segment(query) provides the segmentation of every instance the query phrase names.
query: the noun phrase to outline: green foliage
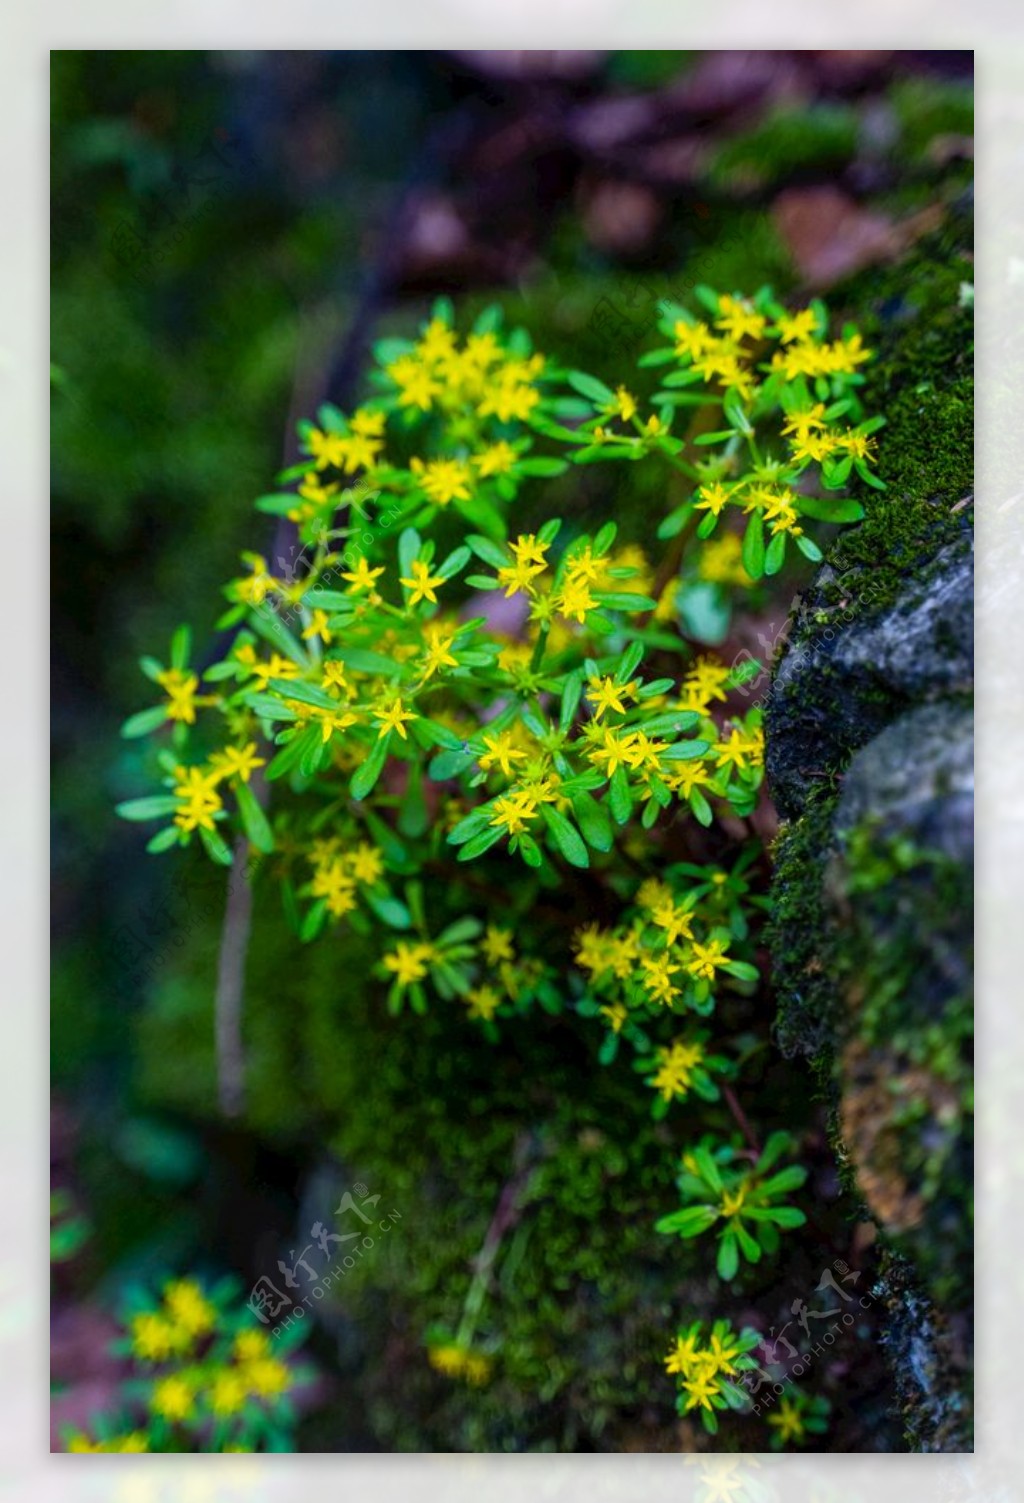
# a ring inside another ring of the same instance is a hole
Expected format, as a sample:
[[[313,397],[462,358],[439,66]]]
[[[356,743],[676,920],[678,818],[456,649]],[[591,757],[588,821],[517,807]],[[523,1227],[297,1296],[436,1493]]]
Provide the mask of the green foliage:
[[[702,1143],[685,1154],[677,1185],[685,1208],[660,1219],[655,1230],[686,1239],[697,1237],[721,1221],[725,1223],[718,1235],[717,1273],[727,1282],[737,1275],[741,1257],[757,1264],[764,1253],[773,1254],[779,1247],[779,1231],[800,1227],[807,1220],[803,1212],[778,1200],[804,1184],[807,1170],[795,1165],[769,1175],[768,1171],[785,1154],[796,1147],[791,1134],[781,1131],[772,1134],[751,1167],[736,1168],[736,1160],[744,1154],[728,1143],[711,1148]]]
[[[72,1259],[91,1236],[90,1221],[77,1210],[72,1196],[66,1190],[55,1190],[50,1194],[50,1263],[60,1263]]]
[[[718,1196],[699,1216],[725,1220],[717,1266],[722,1279],[778,1247],[777,1227],[798,1226],[803,1214],[775,1201],[803,1172],[764,1173],[789,1140],[774,1135],[754,1169],[734,1171],[721,1085],[740,1076],[748,1043],[713,1048],[708,1020],[723,996],[740,1006],[758,984],[753,929],[763,905],[751,886],[754,845],[729,866],[676,863],[637,883],[629,865],[671,819],[702,828],[753,814],[764,774],[761,709],[716,713],[759,665],[695,657],[678,628],[697,612],[721,628],[721,599],[697,593],[702,585],[747,587],[784,567],[789,540],[810,561],[822,556],[803,523],[856,521],[861,505],[840,493],[853,474],[869,485],[878,418],[866,419],[857,395],[868,353],[852,325],[831,341],[823,303],[790,313],[764,288],[751,300],[697,288],[702,318],[666,302],[658,328],[671,342],[639,360],[658,380],[647,407],[626,387],[556,364],[488,308],[461,343],[444,301],[416,339],[387,338],[376,345],[371,396],[350,415],[328,405],[298,427],[303,455],[255,504],[293,524],[302,551],[281,577],[260,554],[243,554],[246,571],[225,588],[227,651],[201,675],[191,667],[189,630],[175,632],[167,665],[146,656],[141,670],[165,697],[126,722],[129,740],[152,739],[165,791],[120,804],[122,817],[161,824],[147,847],[156,854],[198,839],[214,864],[233,865],[235,848],[253,850],[248,876],[280,885],[287,926],[306,944],[338,922],[369,941],[390,1015],[457,1001],[491,1042],[503,1022],[535,1011],[605,1020],[599,1061],[610,1067],[623,1040],[656,1093],[653,1116],[701,1102],[703,1140],[679,1185],[685,1198]],[[674,551],[660,571],[618,537],[613,519],[585,532],[555,516],[518,534],[508,523],[524,489],[560,484],[576,469],[607,463],[655,466],[685,495],[659,529]],[[435,1321],[425,1338],[433,1367],[484,1384],[491,1357],[472,1346],[485,1284],[471,1283],[461,1322]],[[533,908],[592,881],[610,921],[577,927],[575,969],[534,931]],[[706,1420],[738,1400],[727,1383],[698,1404]]]

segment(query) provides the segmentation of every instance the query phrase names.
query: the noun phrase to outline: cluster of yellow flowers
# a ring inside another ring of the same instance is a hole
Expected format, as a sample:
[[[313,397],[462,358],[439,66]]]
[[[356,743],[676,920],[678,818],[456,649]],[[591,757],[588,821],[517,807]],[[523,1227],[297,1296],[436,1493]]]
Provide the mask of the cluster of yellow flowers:
[[[672,329],[677,357],[691,365],[707,382],[738,391],[745,401],[751,402],[758,388],[757,370],[781,371],[788,382],[799,376],[818,377],[854,374],[870,356],[858,334],[830,343],[820,339],[822,321],[812,307],[789,314],[781,313],[774,322],[768,314],[756,310],[752,301],[724,294],[717,301],[718,312],[711,327],[704,320],[678,319]],[[783,348],[775,351],[768,365],[757,366],[756,361],[768,337],[780,339]]]
[[[317,838],[310,846],[307,859],[313,868],[314,875],[306,891],[313,899],[322,900],[332,917],[339,918],[356,908],[359,887],[375,887],[384,875],[384,859],[379,849],[369,842],[361,841],[346,850],[339,836]]]
[[[269,1339],[262,1331],[246,1330],[236,1336],[228,1362],[220,1364],[201,1363],[185,1367],[154,1382],[150,1402],[151,1412],[172,1424],[188,1422],[206,1411],[216,1417],[229,1417],[239,1413],[248,1400],[272,1401],[291,1390],[293,1379],[289,1366],[271,1354]]]
[[[610,1018],[614,1031],[619,1032],[631,1006],[647,1004],[670,1007],[682,1000],[695,982],[715,983],[718,971],[742,965],[729,954],[728,932],[714,929],[700,939],[694,936],[694,922],[708,924],[693,899],[679,898],[667,884],[653,879],[643,884],[636,897],[638,912],[632,922],[608,931],[593,923],[578,932],[575,942],[576,964],[590,973],[592,984],[598,991],[611,989],[621,994],[619,1007]],[[692,1067],[700,1063],[699,1054],[692,1059]]]
[[[659,1068],[651,1080],[651,1085],[660,1091],[664,1101],[685,1098],[693,1081],[695,1070],[704,1063],[705,1055],[703,1046],[699,1042],[676,1039],[670,1046],[657,1048],[656,1053]]]
[[[713,1422],[713,1410],[727,1407],[726,1389],[736,1383],[742,1372],[757,1365],[746,1355],[759,1340],[758,1334],[748,1330],[737,1335],[725,1321],[716,1321],[706,1341],[702,1338],[702,1323],[698,1321],[679,1334],[664,1360],[667,1373],[676,1376],[680,1391],[680,1410],[685,1413],[695,1409],[705,1410]]]
[[[493,1364],[490,1358],[452,1343],[444,1343],[428,1346],[428,1361],[435,1370],[448,1377],[464,1379],[473,1386],[482,1386],[487,1382],[491,1374]]]
[[[102,1440],[91,1441],[84,1433],[74,1433],[68,1438],[67,1452],[96,1454],[105,1453],[143,1453],[149,1451],[149,1439],[145,1432],[136,1430]]]
[[[266,1332],[249,1326],[238,1329],[236,1315],[228,1316],[194,1279],[175,1279],[166,1284],[157,1307],[140,1311],[129,1319],[124,1347],[145,1377],[132,1379],[125,1396],[133,1408],[141,1401],[146,1411],[145,1424],[93,1440],[80,1432],[70,1435],[66,1449],[83,1452],[166,1450],[171,1434],[177,1437],[172,1448],[180,1449],[183,1438],[204,1436],[210,1426],[230,1424],[223,1432],[226,1450],[251,1450],[264,1423],[270,1423],[280,1400],[300,1382],[299,1375],[273,1352]]]
[[[460,920],[453,943],[440,944],[427,940],[401,940],[383,956],[382,967],[400,991],[423,981],[437,968],[472,1020],[491,1023],[501,1005],[532,1000],[537,988],[551,977],[551,969],[538,956],[517,955],[511,930],[492,923],[483,927],[475,920]]]
[[[177,805],[174,815],[174,824],[185,833],[199,828],[214,830],[214,815],[223,809],[223,801],[217,789],[221,782],[248,784],[253,772],[265,764],[265,759],[258,756],[256,742],[250,741],[242,746],[227,746],[210,755],[208,766],[177,766],[173,790]]]
[[[446,319],[433,318],[418,341],[384,367],[385,374],[398,393],[398,407],[428,412],[436,408],[449,415],[469,410],[480,418],[493,418],[502,423],[528,418],[540,399],[537,383],[544,370],[545,360],[540,354],[518,355],[503,347],[492,331],[471,333],[461,345]]]

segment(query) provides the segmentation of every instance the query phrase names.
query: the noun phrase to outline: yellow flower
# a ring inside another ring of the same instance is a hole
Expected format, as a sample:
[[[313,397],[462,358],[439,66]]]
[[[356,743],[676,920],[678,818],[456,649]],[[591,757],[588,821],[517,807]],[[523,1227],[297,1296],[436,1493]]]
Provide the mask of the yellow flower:
[[[167,693],[167,714],[169,719],[194,725],[196,719],[196,693],[199,681],[196,675],[176,669],[169,669],[159,674],[157,680]]]
[[[357,881],[369,885],[376,883],[384,872],[384,862],[381,852],[375,847],[362,841],[350,854],[349,861],[352,874]]]
[[[290,659],[278,654],[275,650],[267,662],[255,662],[251,668],[251,675],[261,680],[259,688],[265,691],[271,678],[289,679],[298,677],[300,673],[299,666]]]
[[[382,739],[394,729],[402,739],[408,739],[408,734],[404,722],[410,722],[420,718],[413,712],[405,709],[400,696],[396,696],[390,705],[384,705],[372,711],[373,717],[380,725],[378,739]]]
[[[867,460],[873,457],[876,446],[876,441],[872,436],[859,433],[852,430],[848,430],[836,439],[836,443],[844,448],[855,459]]]
[[[328,615],[324,610],[317,608],[312,611],[309,625],[303,630],[302,635],[303,640],[310,640],[319,636],[325,645],[329,645],[332,639],[331,633],[328,627]]]
[[[405,354],[384,368],[386,373],[399,389],[399,407],[414,407],[427,412],[433,403],[441,395],[442,387],[417,355]]]
[[[724,1339],[720,1333],[713,1330],[709,1338],[709,1346],[705,1355],[715,1363],[716,1371],[725,1373],[730,1376],[736,1376],[735,1359],[741,1355],[741,1346],[734,1335]]]
[[[639,887],[635,896],[635,902],[639,907],[651,910],[656,906],[665,902],[672,902],[673,894],[667,883],[655,878],[647,878]]]
[[[405,986],[424,978],[428,972],[427,961],[434,955],[431,945],[415,944],[405,941],[399,941],[394,951],[383,957],[383,964],[386,969],[394,974],[400,986]]]
[[[491,1020],[502,1000],[497,993],[490,985],[482,985],[470,990],[467,994],[465,999],[469,1007],[469,1017]]]
[[[512,565],[499,567],[497,577],[499,587],[504,589],[506,600],[516,593],[534,594],[534,581],[538,574],[543,573],[543,568],[538,569],[525,562],[517,562]]]
[[[473,456],[473,462],[478,468],[481,478],[508,473],[517,459],[517,453],[507,441],[499,441]]]
[[[434,623],[429,623],[424,630],[424,638],[426,645],[426,651],[424,659],[424,679],[429,678],[436,672],[445,667],[458,667],[458,660],[450,650],[457,636],[455,630],[448,630]]]
[[[616,388],[615,397],[605,405],[602,410],[612,416],[618,416],[624,422],[630,422],[635,416],[637,412],[637,404],[635,399],[625,386],[621,385]]]
[[[739,1213],[745,1202],[746,1196],[746,1186],[742,1184],[733,1191],[724,1191],[721,1200],[721,1214],[727,1217],[734,1217]]]
[[[830,370],[834,373],[854,373],[858,366],[872,358],[872,352],[863,348],[862,337],[859,333],[855,333],[847,338],[834,342],[827,347]]]
[[[671,963],[667,951],[658,956],[645,956],[641,957],[642,983],[653,1000],[668,1005],[680,993],[672,982],[670,977],[679,971],[680,967]]]
[[[577,579],[567,579],[555,601],[556,609],[568,619],[574,619],[581,624],[585,621],[587,612],[597,605],[586,583]]]
[[[714,750],[716,754],[716,767],[723,767],[732,764],[739,770],[745,770],[749,765],[750,748],[748,742],[738,731],[734,729],[727,740],[720,740],[715,743]]]
[[[660,757],[668,748],[668,742],[651,740],[643,730],[636,730],[632,735],[629,753],[631,766],[636,769],[660,774]]]
[[[322,684],[325,689],[336,689],[343,697],[350,697],[353,691],[352,687],[346,675],[344,665],[338,660],[332,659],[324,662],[322,673]]]
[[[217,1373],[209,1393],[210,1407],[216,1415],[227,1416],[237,1413],[244,1405],[247,1395],[246,1384],[239,1369],[235,1368],[225,1368]]]
[[[675,349],[677,356],[697,360],[716,344],[716,339],[704,322],[690,323],[683,321],[677,321],[674,326]]]
[[[779,337],[783,343],[802,342],[808,340],[815,334],[817,325],[816,315],[812,309],[806,308],[790,314],[784,314],[779,317],[777,324]]]
[[[214,786],[219,776],[217,772],[204,772],[200,767],[178,768],[178,780],[174,786],[174,795],[179,802],[179,807],[174,816],[174,823],[186,832],[199,828],[213,831],[215,826],[213,816],[223,808],[222,801]]]
[[[479,758],[479,766],[486,771],[497,765],[505,776],[513,776],[514,763],[526,760],[527,753],[515,745],[515,738],[513,732],[505,730],[494,735],[485,735],[483,739],[486,750]]]
[[[364,437],[379,437],[383,435],[385,426],[386,416],[385,412],[380,410],[372,410],[365,407],[359,407],[352,415],[349,426],[352,432]]]
[[[172,1422],[180,1421],[188,1418],[192,1412],[194,1401],[194,1396],[191,1384],[179,1375],[171,1375],[157,1381],[154,1385],[150,1403],[154,1413]]]
[[[257,756],[257,746],[255,742],[250,742],[241,748],[228,746],[210,755],[210,764],[220,770],[220,776],[228,778],[238,777],[243,783],[248,783],[255,768],[265,765],[265,760]]]
[[[701,1406],[709,1410],[713,1408],[711,1399],[721,1394],[721,1386],[715,1377],[704,1370],[697,1370],[689,1380],[684,1382],[681,1386],[688,1396],[685,1407],[687,1411],[695,1407]]]
[[[141,1453],[148,1452],[149,1446],[148,1437],[142,1431],[135,1431],[122,1436],[116,1436],[104,1441],[92,1442],[83,1434],[74,1435],[70,1440],[68,1446],[68,1453]]]
[[[531,565],[538,571],[542,571],[546,567],[545,556],[551,547],[550,543],[540,540],[533,534],[524,534],[509,544],[509,548],[518,563]]]
[[[695,1043],[689,1044],[677,1040],[668,1048],[658,1048],[657,1053],[659,1068],[651,1079],[651,1085],[661,1093],[663,1100],[670,1101],[674,1097],[681,1098],[685,1096],[691,1084],[694,1070],[702,1064],[704,1056],[701,1046]]]
[[[729,337],[738,341],[746,337],[760,339],[767,325],[767,318],[756,312],[748,301],[724,295],[719,299],[719,316],[716,321],[716,326],[725,330]]]
[[[163,1361],[179,1349],[180,1343],[178,1332],[165,1315],[151,1312],[136,1315],[131,1322],[131,1343],[133,1354],[140,1359],[148,1361]]]
[[[614,1033],[619,1033],[628,1016],[628,1011],[623,1002],[617,1001],[612,1004],[600,1007],[599,1011],[601,1015],[606,1017]]]
[[[516,790],[495,800],[490,820],[490,825],[504,828],[510,836],[520,834],[526,829],[528,821],[536,817],[536,798],[521,790]]]
[[[706,946],[694,941],[692,957],[685,967],[691,976],[713,980],[717,969],[727,965],[731,960],[724,946],[719,940],[710,940]]]
[[[799,441],[804,441],[810,433],[826,429],[825,410],[825,403],[817,403],[808,408],[791,413],[781,431],[784,437],[792,435]]]
[[[636,684],[619,685],[611,676],[603,678],[595,676],[588,678],[587,700],[594,708],[594,718],[598,721],[607,709],[625,714],[627,707],[623,702],[624,697],[631,698]]]
[[[269,1350],[269,1340],[265,1332],[256,1330],[244,1330],[236,1336],[233,1346],[233,1353],[237,1360],[241,1362],[251,1361],[266,1355]]]
[[[802,1415],[796,1402],[787,1396],[783,1396],[776,1411],[768,1416],[768,1423],[779,1428],[780,1438],[784,1443],[791,1440],[800,1441],[805,1437],[805,1429]]]
[[[472,494],[470,486],[472,477],[469,466],[461,460],[435,459],[424,463],[421,459],[413,458],[410,462],[410,469],[418,478],[420,485],[430,500],[441,507],[446,506],[453,500],[470,500]]]
[[[365,556],[360,556],[353,570],[341,573],[341,578],[349,583],[349,594],[356,594],[366,591],[373,592],[376,580],[386,572],[383,565],[375,569],[371,569]]]
[[[411,563],[411,577],[400,577],[400,583],[410,591],[409,605],[414,606],[424,599],[437,604],[436,587],[445,583],[445,576],[431,576],[429,564],[418,559]]]
[[[702,485],[699,489],[700,500],[696,504],[695,510],[707,510],[717,517],[728,500],[730,494],[719,481],[709,485]]]
[[[664,1360],[667,1372],[670,1374],[687,1372],[692,1366],[698,1354],[697,1336],[694,1332],[685,1337],[677,1336],[674,1346],[666,1356]]]
[[[276,585],[276,580],[268,572],[266,561],[260,555],[242,554],[243,559],[249,563],[251,572],[248,577],[234,581],[233,587],[235,596],[241,601],[258,607],[265,600],[267,593]]]
[[[707,697],[722,701],[726,699],[725,687],[729,679],[730,669],[725,665],[708,656],[703,656],[698,658],[691,664],[683,681],[686,686],[697,686]]]
[[[274,1357],[264,1356],[247,1362],[240,1371],[241,1378],[251,1391],[261,1397],[275,1397],[288,1391],[292,1384],[292,1375],[286,1364]]]
[[[698,759],[680,765],[677,770],[668,775],[665,780],[668,787],[682,798],[687,799],[694,788],[703,788],[712,781],[711,775]]]
[[[514,957],[511,931],[492,925],[488,925],[480,945],[487,961],[492,966],[504,960],[512,961]]]
[[[651,910],[651,921],[665,932],[665,941],[668,946],[674,945],[680,937],[692,938],[692,913],[676,905],[674,899],[670,897],[657,903]]]
[[[602,743],[587,754],[588,760],[600,767],[609,780],[618,768],[633,765],[632,736],[623,734],[606,727],[602,735]]]
[[[315,873],[310,887],[311,897],[325,899],[328,911],[338,919],[356,908],[353,878],[344,871],[339,862],[335,862]]]
[[[357,716],[349,710],[341,710],[337,712],[331,712],[315,706],[307,710],[308,714],[320,722],[323,744],[327,743],[336,732],[342,732],[357,723]]]
[[[718,538],[710,540],[705,544],[698,558],[698,571],[701,578],[714,583],[748,585],[752,582],[742,563],[742,546],[740,538],[734,533],[727,532]]]
[[[216,1323],[216,1311],[211,1302],[206,1299],[200,1286],[194,1280],[177,1280],[168,1284],[164,1292],[164,1302],[172,1320],[192,1337],[205,1334],[213,1329]]]
[[[306,435],[305,443],[309,454],[315,459],[318,470],[330,466],[337,468],[342,467],[343,452],[339,435],[326,433],[313,427]]]
[[[428,1348],[428,1361],[435,1370],[448,1377],[464,1377],[471,1383],[478,1386],[486,1382],[491,1370],[491,1361],[481,1354],[474,1353],[454,1344],[440,1344]]]

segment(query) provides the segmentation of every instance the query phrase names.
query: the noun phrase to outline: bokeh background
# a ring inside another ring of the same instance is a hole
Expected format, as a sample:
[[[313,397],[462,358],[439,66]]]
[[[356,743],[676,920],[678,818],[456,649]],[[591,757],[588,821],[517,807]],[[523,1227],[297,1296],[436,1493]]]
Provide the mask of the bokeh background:
[[[613,1088],[591,1100],[583,1060],[510,1056],[495,1082],[488,1061],[460,1056],[439,1025],[382,1023],[358,948],[295,950],[274,922],[272,895],[253,941],[247,1000],[250,1102],[243,1122],[227,1126],[217,1114],[211,1012],[223,898],[207,881],[139,986],[125,981],[124,936],[166,909],[175,860],[147,858],[137,829],[113,818],[113,804],[149,788],[143,750],[118,738],[118,724],[147,698],[135,661],[190,619],[200,644],[212,641],[220,587],[246,546],[274,553],[273,523],[250,509],[291,449],[294,419],[328,398],[346,406],[358,395],[368,339],[411,327],[440,292],[456,295],[468,313],[496,297],[550,352],[600,376],[619,376],[607,309],[641,350],[656,296],[683,296],[688,279],[750,290],[768,280],[785,295],[864,287],[962,219],[971,184],[971,55],[959,53],[213,53],[59,52],[52,55],[53,855],[53,1183],[67,1194],[88,1235],[54,1271],[54,1421],[81,1423],[114,1392],[118,1364],[103,1355],[112,1307],[129,1281],[174,1268],[236,1273],[251,1284],[334,1191],[340,1171],[365,1178],[403,1213],[403,1233],[314,1341],[325,1383],[301,1430],[307,1449],[678,1449],[670,1391],[655,1392],[639,1354],[669,1316],[670,1275],[649,1234],[656,1157],[626,1116],[619,1137],[606,1123],[623,1107]],[[560,1101],[532,1125],[559,1145],[520,1259],[520,1302],[510,1319],[511,1379],[486,1405],[447,1395],[422,1365],[422,1328],[451,1314],[451,1283],[481,1240],[520,1132],[523,1081],[541,1065],[554,1072]],[[879,1365],[868,1363],[834,1437],[837,1450],[897,1449]],[[571,504],[616,513],[642,539],[653,498],[637,482],[588,477]],[[800,578],[785,576],[749,636],[776,632]],[[609,1179],[623,1185],[611,1222],[598,1224]]]

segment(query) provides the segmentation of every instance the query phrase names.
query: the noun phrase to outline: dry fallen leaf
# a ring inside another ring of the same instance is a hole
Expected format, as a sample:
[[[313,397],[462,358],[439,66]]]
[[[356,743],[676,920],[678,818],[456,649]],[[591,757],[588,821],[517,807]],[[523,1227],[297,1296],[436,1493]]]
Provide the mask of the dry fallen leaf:
[[[785,189],[777,198],[772,211],[776,226],[807,285],[824,289],[853,272],[903,253],[917,238],[935,228],[944,215],[941,205],[933,205],[897,224],[886,214],[863,207],[833,186]]]

